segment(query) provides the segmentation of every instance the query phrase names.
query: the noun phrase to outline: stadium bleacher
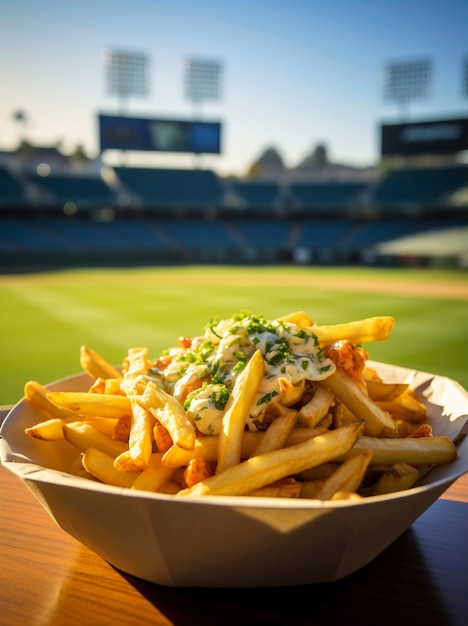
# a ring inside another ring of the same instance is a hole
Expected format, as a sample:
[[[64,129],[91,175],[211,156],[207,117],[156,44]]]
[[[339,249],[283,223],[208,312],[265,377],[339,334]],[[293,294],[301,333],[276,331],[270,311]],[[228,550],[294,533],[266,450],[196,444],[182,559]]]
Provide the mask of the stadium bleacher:
[[[75,176],[55,175],[51,174],[47,176],[33,175],[30,174],[26,177],[27,185],[34,189],[35,195],[46,199],[48,207],[62,207],[67,203],[71,203],[78,208],[98,208],[109,205],[114,206],[116,202],[116,194],[112,189],[101,177],[95,176]]]
[[[468,188],[468,166],[462,165],[458,166],[432,167],[419,168],[411,167],[396,169],[388,173],[372,192],[372,201],[375,206],[381,209],[393,208],[397,206],[401,209],[408,207],[416,207],[426,211],[444,207],[452,194],[461,188]]]
[[[292,207],[308,211],[319,210],[326,208],[336,209],[356,206],[359,202],[360,195],[368,187],[362,183],[333,183],[294,183],[289,186],[289,201]]]
[[[223,205],[225,192],[221,181],[212,170],[163,169],[128,167],[115,167],[114,170],[118,180],[125,190],[131,194],[137,201],[139,207],[156,210],[174,209],[189,210],[203,210],[207,208],[217,208]]]
[[[25,187],[9,169],[3,166],[0,166],[0,211],[2,207],[13,207],[20,206],[27,202],[27,197]]]
[[[0,167],[0,269],[45,264],[53,265],[110,263],[181,263],[185,262],[276,263],[288,262],[327,263],[405,263],[411,255],[411,241],[415,242],[412,262],[448,264],[466,267],[468,263],[468,165],[450,167],[406,168],[390,171],[376,184],[330,182],[281,184],[246,180],[224,180],[210,170],[188,170],[116,167],[113,185],[103,176],[58,176],[16,175]],[[447,233],[447,245],[423,245],[421,241],[442,240]],[[407,241],[405,252],[399,253],[398,241]],[[122,196],[133,200],[122,204]],[[307,251],[305,255],[296,255],[297,250]],[[65,210],[71,202],[75,211]]]
[[[231,191],[237,199],[238,206],[254,211],[272,211],[281,208],[282,198],[282,191],[279,183],[264,181],[236,181],[231,183]]]

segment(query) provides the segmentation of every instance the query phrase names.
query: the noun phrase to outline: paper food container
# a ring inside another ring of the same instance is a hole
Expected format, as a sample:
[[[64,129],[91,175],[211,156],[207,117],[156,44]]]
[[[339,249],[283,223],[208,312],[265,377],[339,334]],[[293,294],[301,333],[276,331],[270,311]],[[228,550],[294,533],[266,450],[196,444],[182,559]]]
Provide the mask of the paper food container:
[[[161,585],[197,587],[257,587],[294,585],[335,581],[352,573],[369,563],[409,527],[457,478],[468,471],[468,437],[463,438],[458,446],[458,458],[450,464],[435,467],[423,478],[422,485],[400,493],[366,498],[360,501],[326,501],[295,499],[209,496],[188,498],[122,489],[67,474],[67,470],[79,454],[68,442],[44,442],[25,435],[24,429],[43,419],[23,399],[11,410],[1,429],[0,450],[3,465],[18,476],[61,528],[117,568],[124,572]],[[468,424],[468,394],[458,383],[444,377],[371,362],[385,380],[391,382],[408,382],[425,400],[434,435],[446,434],[454,440]],[[47,385],[54,390],[87,390],[91,380],[85,373]]]

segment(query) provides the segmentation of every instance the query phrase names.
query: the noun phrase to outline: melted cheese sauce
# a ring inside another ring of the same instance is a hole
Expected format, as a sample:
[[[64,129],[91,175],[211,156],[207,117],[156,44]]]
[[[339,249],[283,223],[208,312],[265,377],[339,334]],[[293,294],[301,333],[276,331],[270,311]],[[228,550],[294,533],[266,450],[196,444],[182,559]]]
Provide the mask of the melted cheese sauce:
[[[211,384],[207,384],[189,396],[189,400],[185,401],[185,409],[201,432],[212,435],[219,433],[224,412],[223,408],[217,408],[212,399],[213,393],[221,384],[231,389],[237,374],[256,350],[260,349],[265,359],[265,374],[259,390],[249,412],[247,427],[252,430],[258,430],[254,422],[260,420],[268,402],[280,394],[278,377],[286,378],[292,385],[299,385],[302,380],[321,381],[335,371],[335,364],[329,359],[325,358],[313,334],[300,329],[297,325],[247,315],[239,319],[223,320],[206,330],[204,335],[193,338],[190,348],[176,350],[172,361],[164,372],[164,376],[175,397],[182,400],[186,389],[203,380],[211,380]]]

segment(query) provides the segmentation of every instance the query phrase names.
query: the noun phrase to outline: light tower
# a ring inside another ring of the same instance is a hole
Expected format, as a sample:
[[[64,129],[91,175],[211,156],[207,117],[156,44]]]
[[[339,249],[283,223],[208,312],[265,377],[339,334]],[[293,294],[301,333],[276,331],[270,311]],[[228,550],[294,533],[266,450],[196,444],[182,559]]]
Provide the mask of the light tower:
[[[430,60],[423,59],[413,61],[390,63],[386,65],[383,72],[383,85],[384,97],[386,100],[396,102],[402,115],[408,114],[409,103],[413,100],[426,98],[429,96],[432,78],[432,64]]]
[[[106,49],[103,52],[103,59],[105,75],[105,87],[107,95],[113,95],[117,96],[120,108],[122,114],[126,110],[129,98],[133,96],[140,97],[147,97],[149,94],[149,71],[150,65],[149,58],[145,53]]]

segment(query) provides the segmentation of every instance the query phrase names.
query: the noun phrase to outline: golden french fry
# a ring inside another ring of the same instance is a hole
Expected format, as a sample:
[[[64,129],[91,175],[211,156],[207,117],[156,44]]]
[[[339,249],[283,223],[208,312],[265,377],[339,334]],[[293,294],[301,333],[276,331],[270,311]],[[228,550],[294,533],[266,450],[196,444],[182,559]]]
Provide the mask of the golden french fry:
[[[301,483],[293,478],[287,477],[272,484],[253,491],[246,495],[254,497],[267,497],[298,498],[301,493]]]
[[[97,393],[111,395],[125,395],[125,393],[121,388],[123,378],[108,378],[106,379],[99,377],[94,382],[91,386],[88,391],[90,393]]]
[[[111,378],[121,378],[121,373],[114,367],[110,364],[99,354],[95,351],[85,346],[81,346],[80,353],[80,364],[84,371],[86,371],[93,379],[104,378],[102,379]]]
[[[279,377],[278,380],[279,394],[278,403],[284,406],[288,407],[292,406],[298,402],[302,398],[304,391],[305,386],[305,382],[304,378],[298,385],[294,385],[287,379],[283,377]]]
[[[219,436],[206,436],[196,440],[193,450],[185,450],[175,445],[171,446],[164,454],[162,462],[172,467],[186,466],[192,458],[203,458],[208,461],[216,461],[218,457],[218,452]],[[299,428],[294,428],[287,439],[286,446],[296,445],[327,431],[322,428],[312,428],[303,427]],[[241,449],[241,459],[245,459],[250,457],[263,436],[261,432],[245,431],[242,436]]]
[[[131,405],[129,399],[125,396],[117,395],[92,394],[85,392],[76,392],[58,391],[56,392],[47,392],[47,398],[54,404],[72,411],[77,415],[85,417],[103,417],[118,418],[131,413]]]
[[[301,489],[299,497],[302,499],[318,499],[319,494],[325,483],[327,479],[323,478],[318,478],[316,479],[300,481]]]
[[[131,473],[140,472],[142,468],[137,466],[134,460],[131,456],[129,450],[127,449],[116,457],[114,460],[114,466],[118,471],[123,472],[127,472]]]
[[[195,442],[195,428],[178,400],[160,388],[154,382],[149,382],[146,386],[145,390],[142,396],[137,397],[138,401],[142,407],[148,410],[168,431],[175,445],[189,450],[193,449]]]
[[[313,322],[309,315],[303,311],[297,311],[278,318],[278,320],[287,323],[296,324],[298,327],[303,328],[309,327],[313,325]]]
[[[380,495],[408,489],[414,486],[419,478],[419,471],[414,467],[406,463],[397,463],[382,475],[373,487],[371,491],[371,495]]]
[[[376,404],[382,409],[390,413],[394,419],[400,419],[414,424],[422,422],[427,417],[427,409],[425,405],[416,398],[413,391],[408,389],[392,401],[377,401]]]
[[[332,414],[333,424],[335,428],[337,428],[359,420],[341,401],[336,401],[332,409]]]
[[[148,465],[152,453],[153,435],[153,428],[155,421],[154,416],[145,408],[138,403],[137,397],[131,396],[130,399],[132,407],[132,413],[129,437],[129,453],[135,464],[140,469],[145,469]]]
[[[340,368],[336,368],[335,372],[319,383],[321,385],[330,390],[335,396],[339,400],[345,405],[358,420],[365,420],[365,433],[370,436],[381,437],[396,437],[397,433],[397,426],[393,419],[372,401],[364,392],[357,383]]]
[[[228,468],[222,472],[178,493],[182,496],[207,495],[244,495],[290,475],[331,460],[342,455],[354,445],[362,430],[362,424],[353,424],[337,430],[327,432],[302,443],[256,456]]]
[[[48,441],[56,441],[64,439],[63,428],[64,421],[58,418],[54,418],[39,423],[25,429],[25,433],[37,439]]]
[[[122,387],[128,395],[130,393],[135,393],[134,385],[139,383],[138,382],[140,378],[148,373],[149,366],[148,353],[148,347],[137,347],[129,349],[125,361],[126,369],[123,375]]]
[[[127,488],[131,488],[135,481],[138,475],[137,473],[121,472],[114,467],[114,458],[100,450],[91,447],[86,450],[82,459],[82,463],[85,470],[90,474],[102,482],[111,485]]]
[[[112,418],[92,417],[81,420],[85,423],[90,425],[97,430],[109,437],[112,438],[115,430],[119,422],[119,420]],[[76,421],[76,415],[75,418]]]
[[[378,316],[356,321],[333,325],[313,325],[307,329],[312,332],[317,336],[319,343],[323,346],[328,346],[338,341],[346,339],[355,344],[386,340],[389,336],[394,325],[394,318],[390,316]]]
[[[340,460],[346,459],[359,454],[364,450],[372,451],[372,457],[371,464],[393,465],[400,462],[404,462],[416,466],[423,466],[449,463],[457,457],[457,450],[451,439],[446,436],[423,437],[417,438],[408,437],[403,439],[395,438],[382,438],[362,436],[356,443]]]
[[[136,489],[155,492],[160,491],[171,479],[176,469],[167,467],[161,463],[162,453],[157,452],[152,454],[146,468],[140,472],[132,486],[132,489]],[[179,491],[178,485],[176,491]]]
[[[86,423],[77,421],[69,423],[63,425],[63,431],[65,439],[77,448],[82,452],[86,452],[87,448],[95,448],[114,458],[128,449],[128,445],[122,442],[116,441],[105,435]]]
[[[249,410],[260,387],[264,374],[264,363],[263,356],[260,350],[256,350],[244,368],[239,374],[235,382],[228,401],[226,405],[219,436],[218,459],[216,473],[219,473],[230,467],[239,463],[241,458],[241,443]]]
[[[35,380],[31,380],[25,384],[24,389],[25,398],[47,418],[57,418],[63,420],[76,420],[76,414],[72,411],[66,408],[57,405],[50,401],[48,397],[50,390],[45,387]]]
[[[350,458],[337,467],[336,471],[326,480],[317,497],[322,500],[330,500],[338,492],[356,492],[360,485],[363,479],[368,466],[372,457],[372,451],[363,451],[362,453]]]
[[[288,438],[296,423],[297,417],[297,410],[289,409],[281,416],[276,418],[262,434],[258,444],[250,456],[254,456],[284,447]]]
[[[208,461],[216,461],[218,457],[218,453],[219,437],[213,435],[195,439],[194,446],[192,450],[184,449],[177,445],[173,445],[164,452],[162,460],[163,464],[169,467],[179,467],[188,465],[192,459],[202,458]],[[258,442],[260,433],[250,433],[255,436],[255,442],[252,446],[252,451],[254,446]]]
[[[335,493],[331,498],[331,500],[355,500],[357,501],[362,500],[362,496],[359,494],[355,492],[351,492],[343,490],[340,490]]]
[[[313,481],[326,479],[330,476],[337,470],[338,464],[332,462],[328,462],[312,468],[309,468],[299,473],[294,475],[294,477],[301,481]]]
[[[369,397],[374,401],[392,401],[397,398],[409,388],[409,385],[405,383],[388,383],[372,379],[364,379]]]
[[[326,416],[331,406],[334,402],[334,394],[325,387],[317,386],[317,387],[310,401],[301,407],[299,411],[299,423],[303,426],[314,427]]]
[[[363,368],[361,373],[363,381],[373,381],[382,382],[382,379],[374,368],[370,366],[366,363]]]

